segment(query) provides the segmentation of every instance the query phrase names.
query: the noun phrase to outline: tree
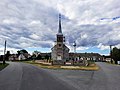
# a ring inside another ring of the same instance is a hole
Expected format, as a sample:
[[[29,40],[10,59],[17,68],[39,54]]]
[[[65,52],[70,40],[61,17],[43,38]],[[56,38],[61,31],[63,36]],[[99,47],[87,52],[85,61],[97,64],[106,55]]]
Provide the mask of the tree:
[[[24,49],[20,50],[20,51],[24,53],[29,53]]]
[[[39,54],[36,59],[41,60],[42,58],[43,57]]]
[[[36,55],[34,54],[33,53],[32,58],[35,62],[36,58]]]
[[[111,57],[114,59],[115,63],[116,65],[118,60],[119,62],[120,60],[120,49],[119,49],[115,47],[114,47],[112,51],[111,52]]]
[[[49,60],[49,56],[47,55],[45,55],[45,59]]]
[[[20,55],[22,53],[29,53],[24,49],[17,51],[18,55]]]
[[[5,59],[8,60],[9,60],[10,52],[11,51],[7,51],[7,53],[5,55]]]
[[[17,51],[17,54],[20,55],[20,51]]]

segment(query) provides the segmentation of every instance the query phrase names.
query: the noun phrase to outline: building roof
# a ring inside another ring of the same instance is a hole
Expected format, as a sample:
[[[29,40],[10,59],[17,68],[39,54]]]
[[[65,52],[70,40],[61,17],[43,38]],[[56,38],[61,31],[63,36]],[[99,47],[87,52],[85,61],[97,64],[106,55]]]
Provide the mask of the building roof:
[[[103,55],[104,58],[111,58],[111,56],[105,56]]]
[[[44,57],[44,56],[49,55],[47,56],[51,56],[51,53],[40,53],[40,55]]]
[[[92,56],[98,57],[102,57],[100,54],[96,53],[69,53],[69,56],[74,56],[75,55],[79,57],[79,56],[82,57],[94,57]]]
[[[65,44],[63,44],[63,48],[68,48],[69,49]],[[53,45],[55,46],[50,49],[57,48],[57,45]]]

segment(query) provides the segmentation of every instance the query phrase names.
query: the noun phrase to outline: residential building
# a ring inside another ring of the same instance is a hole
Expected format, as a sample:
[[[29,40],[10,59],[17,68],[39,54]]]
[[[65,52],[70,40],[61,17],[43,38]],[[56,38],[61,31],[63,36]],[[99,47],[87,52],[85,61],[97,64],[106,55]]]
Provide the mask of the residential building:
[[[103,58],[100,54],[96,53],[69,53],[69,60],[89,60],[98,61],[102,61],[103,59]]]

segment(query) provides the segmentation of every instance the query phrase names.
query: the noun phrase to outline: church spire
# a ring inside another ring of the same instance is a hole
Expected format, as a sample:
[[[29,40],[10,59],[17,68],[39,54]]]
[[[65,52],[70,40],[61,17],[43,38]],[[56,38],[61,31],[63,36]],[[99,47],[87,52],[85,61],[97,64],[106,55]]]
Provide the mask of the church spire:
[[[59,14],[59,25],[58,34],[62,34],[61,22],[61,14]]]

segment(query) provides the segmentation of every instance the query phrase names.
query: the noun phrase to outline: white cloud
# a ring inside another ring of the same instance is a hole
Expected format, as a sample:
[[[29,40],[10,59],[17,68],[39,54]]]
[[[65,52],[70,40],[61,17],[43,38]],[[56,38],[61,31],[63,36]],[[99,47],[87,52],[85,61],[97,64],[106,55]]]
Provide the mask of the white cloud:
[[[101,42],[97,47],[101,49],[101,50],[105,50],[110,48],[110,46],[101,45],[103,44]]]
[[[14,20],[10,19],[7,19],[3,20],[3,23],[6,24],[14,24],[16,22]]]
[[[75,50],[86,50],[90,48],[87,47],[79,47]]]
[[[31,21],[33,22],[29,22],[31,23],[27,25],[35,25],[39,24],[37,25],[41,24],[40,21]]]
[[[10,51],[11,54],[16,54],[19,49],[11,48],[7,48],[7,51],[5,52]],[[0,55],[4,55],[4,48],[2,47],[0,47]]]
[[[36,39],[38,40],[39,38],[39,36],[35,34],[30,35],[31,38]]]
[[[119,28],[120,18],[120,7],[119,0],[92,0],[94,1],[88,0],[1,0],[0,5],[0,23],[0,38],[3,40],[7,39],[8,41],[8,47],[15,48],[19,49],[17,48],[38,47],[46,47],[50,48],[53,43],[55,40],[56,35],[58,28],[58,13],[60,12],[62,15],[62,24],[63,32],[66,37],[66,41],[69,46],[72,46],[73,41],[76,41],[79,48],[77,49],[85,49],[93,46],[97,46],[102,49],[107,49],[107,46],[110,44],[118,45],[120,41],[120,31],[119,33],[120,27]],[[4,43],[0,40],[0,44]]]

